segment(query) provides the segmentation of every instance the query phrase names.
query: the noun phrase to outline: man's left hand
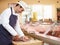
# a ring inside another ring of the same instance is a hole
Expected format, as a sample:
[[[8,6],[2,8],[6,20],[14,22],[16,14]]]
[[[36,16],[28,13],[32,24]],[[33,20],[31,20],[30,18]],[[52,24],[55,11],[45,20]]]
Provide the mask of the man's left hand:
[[[24,36],[20,37],[20,40],[24,42],[27,41],[29,41],[29,38],[27,36]]]

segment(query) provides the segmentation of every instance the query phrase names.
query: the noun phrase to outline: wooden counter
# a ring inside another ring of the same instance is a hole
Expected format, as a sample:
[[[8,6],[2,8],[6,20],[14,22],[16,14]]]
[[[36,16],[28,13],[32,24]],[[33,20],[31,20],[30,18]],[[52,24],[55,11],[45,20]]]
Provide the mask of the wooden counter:
[[[29,40],[31,41],[24,42],[18,41],[20,42],[14,42],[13,40],[13,44],[16,45],[43,45],[43,41],[37,40]]]
[[[23,30],[23,32],[24,32],[27,37],[28,35],[28,37],[30,40],[26,42],[18,41],[13,41],[13,44],[16,45],[44,45],[44,42],[40,40],[36,39],[32,37],[26,32]]]
[[[25,31],[23,31],[25,34],[30,36],[36,39],[41,40],[51,45],[60,45],[60,38],[52,36],[41,34],[29,33]]]

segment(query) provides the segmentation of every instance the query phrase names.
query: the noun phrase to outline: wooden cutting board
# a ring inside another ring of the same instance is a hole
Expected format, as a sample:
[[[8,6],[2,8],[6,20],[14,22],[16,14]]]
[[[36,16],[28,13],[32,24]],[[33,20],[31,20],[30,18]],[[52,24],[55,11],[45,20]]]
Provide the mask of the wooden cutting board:
[[[43,41],[37,40],[29,40],[31,41],[24,42],[18,41],[20,42],[15,41],[17,42],[13,41],[13,44],[16,45],[43,45]]]

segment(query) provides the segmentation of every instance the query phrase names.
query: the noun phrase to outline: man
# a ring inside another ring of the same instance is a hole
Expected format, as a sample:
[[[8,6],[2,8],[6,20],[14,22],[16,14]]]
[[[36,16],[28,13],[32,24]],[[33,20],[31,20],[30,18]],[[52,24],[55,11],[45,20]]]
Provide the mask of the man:
[[[19,21],[18,15],[20,15],[17,13],[22,13],[24,11],[25,7],[23,6],[27,5],[22,1],[21,1],[17,3],[16,6],[8,8],[5,10],[3,12],[0,17],[1,18],[0,21],[0,45],[12,45],[12,38],[13,36],[13,40],[18,41],[18,40],[27,41],[28,39],[23,33],[21,29],[20,30]]]

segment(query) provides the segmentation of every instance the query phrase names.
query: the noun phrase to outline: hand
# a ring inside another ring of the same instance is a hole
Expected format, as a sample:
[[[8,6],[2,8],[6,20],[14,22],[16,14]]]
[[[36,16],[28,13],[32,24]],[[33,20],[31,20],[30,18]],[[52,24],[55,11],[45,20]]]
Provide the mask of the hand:
[[[27,36],[24,36],[20,37],[20,40],[24,42],[27,41],[29,41],[29,38]]]
[[[13,36],[12,40],[15,41],[20,41],[20,37],[17,35],[15,36]]]

